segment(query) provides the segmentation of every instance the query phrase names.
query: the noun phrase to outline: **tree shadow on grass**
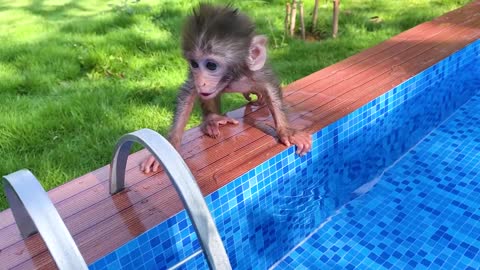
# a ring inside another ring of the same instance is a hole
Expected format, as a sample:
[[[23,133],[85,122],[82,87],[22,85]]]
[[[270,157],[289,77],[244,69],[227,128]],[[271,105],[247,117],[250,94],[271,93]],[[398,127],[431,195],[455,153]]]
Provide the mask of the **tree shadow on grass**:
[[[169,49],[171,55],[177,48],[172,44],[167,45],[150,42],[146,47],[145,35],[129,29],[136,22],[131,16],[121,15],[112,15],[105,18],[90,19],[84,18],[76,19],[61,28],[60,33],[47,34],[41,39],[35,42],[25,43],[8,42],[0,47],[0,62],[11,68],[10,73],[15,75],[1,82],[3,93],[7,93],[23,95],[52,93],[66,82],[73,83],[83,78],[87,78],[94,73],[100,78],[113,77],[119,78],[144,71],[145,67],[135,70],[129,66],[128,61],[132,57],[142,58],[147,62],[151,61],[150,55],[164,47]],[[112,33],[113,29],[118,32]],[[154,64],[150,64],[153,69]]]
[[[73,34],[89,34],[104,35],[114,30],[123,29],[130,27],[136,23],[135,17],[124,13],[118,13],[110,12],[112,13],[107,13],[103,16],[99,16],[97,15],[93,16],[81,17],[70,21],[60,28],[61,32]]]
[[[181,23],[183,22],[185,16],[187,16],[190,12],[190,11],[186,14],[185,10],[180,7],[181,6],[174,5],[170,6],[163,6],[159,7],[156,11],[152,12],[151,17],[151,21],[162,28],[166,28],[173,33],[180,34],[181,27]]]
[[[62,5],[58,5],[53,7],[44,5],[44,0],[32,0],[30,4],[25,9],[31,13],[35,15],[41,16],[49,20],[57,18],[61,18],[73,16],[69,13],[73,10],[84,11],[88,11],[77,2],[79,1],[70,1],[67,3]]]

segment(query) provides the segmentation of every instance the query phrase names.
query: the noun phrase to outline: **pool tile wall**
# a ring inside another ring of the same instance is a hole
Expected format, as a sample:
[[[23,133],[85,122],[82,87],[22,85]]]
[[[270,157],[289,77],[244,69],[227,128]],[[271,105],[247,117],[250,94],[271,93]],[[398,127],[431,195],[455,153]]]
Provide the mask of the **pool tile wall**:
[[[464,82],[467,87],[475,87],[479,92],[450,117],[431,132],[406,154],[385,172],[374,188],[363,196],[349,202],[336,213],[332,220],[310,236],[279,263],[275,269],[399,269],[462,269],[471,270],[480,269],[480,176],[480,61],[476,61],[477,69],[468,75],[470,80]]]
[[[473,43],[413,77],[355,111],[315,133],[312,152],[303,157],[296,156],[293,147],[285,150],[206,197],[207,203],[215,220],[234,269],[266,269],[277,261],[308,235],[338,208],[357,196],[353,191],[378,175],[474,94],[468,91],[458,92],[454,81],[450,86],[448,81],[441,85],[435,84],[480,56],[480,40]],[[165,269],[174,265],[201,248],[185,210],[172,217],[127,243],[115,251],[90,265],[90,269]],[[180,269],[208,269],[204,256],[199,254]]]

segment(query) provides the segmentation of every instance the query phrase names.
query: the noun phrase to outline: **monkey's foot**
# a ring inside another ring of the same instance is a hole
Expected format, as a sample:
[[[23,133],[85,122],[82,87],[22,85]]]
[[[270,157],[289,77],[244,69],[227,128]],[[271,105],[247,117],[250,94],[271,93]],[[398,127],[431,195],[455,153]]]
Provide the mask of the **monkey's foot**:
[[[213,113],[206,116],[203,123],[201,125],[201,129],[203,133],[211,137],[215,138],[219,136],[220,135],[219,126],[221,125],[225,125],[229,123],[232,124],[238,124],[239,122],[235,119],[229,117],[216,114],[213,114]]]
[[[312,139],[311,135],[305,132],[297,131],[295,132],[291,132],[289,135],[288,133],[284,134],[280,134],[280,141],[284,144],[289,147],[292,144],[296,145],[297,148],[296,153],[302,156],[309,152],[311,149],[312,143]]]

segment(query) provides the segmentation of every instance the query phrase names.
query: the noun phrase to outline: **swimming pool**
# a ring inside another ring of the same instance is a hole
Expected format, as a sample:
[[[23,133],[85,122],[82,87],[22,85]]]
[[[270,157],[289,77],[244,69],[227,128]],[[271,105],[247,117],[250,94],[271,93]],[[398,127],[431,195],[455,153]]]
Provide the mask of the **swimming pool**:
[[[392,89],[350,114],[315,133],[312,153],[300,158],[296,156],[291,147],[206,197],[207,203],[212,213],[234,269],[266,269],[272,266],[276,269],[329,269],[333,268],[348,269],[399,269],[421,267],[454,269],[479,268],[480,262],[480,163],[480,40],[473,43]],[[202,254],[192,256],[200,247],[186,212],[182,211],[101,259],[90,265],[90,269],[162,269],[170,267],[191,256],[181,269],[208,269]]]

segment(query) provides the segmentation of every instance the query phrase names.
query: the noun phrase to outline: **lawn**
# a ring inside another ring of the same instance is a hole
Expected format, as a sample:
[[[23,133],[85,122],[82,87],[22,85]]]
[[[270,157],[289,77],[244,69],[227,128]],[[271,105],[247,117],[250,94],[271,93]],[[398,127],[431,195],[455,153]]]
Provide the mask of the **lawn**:
[[[165,135],[171,122],[176,91],[185,77],[187,64],[182,60],[179,48],[179,32],[183,18],[198,1],[119,0],[115,1],[84,1],[0,0],[0,135],[0,176],[25,168],[31,169],[47,190],[109,163],[115,143],[121,135],[142,128],[151,128]],[[319,23],[320,42],[304,42],[298,39],[283,39],[284,1],[239,0],[229,1],[254,18],[260,32],[269,36],[270,61],[284,85],[376,44],[418,24],[466,4],[469,0],[342,0],[338,39],[330,39],[331,1],[320,0]],[[246,104],[242,96],[231,94],[224,98],[224,110],[231,110]],[[187,127],[192,127],[200,123],[200,113],[197,107]],[[308,26],[314,0],[304,1]],[[2,189],[0,195],[0,210],[8,207]],[[376,24],[368,19],[377,15],[382,21]]]

